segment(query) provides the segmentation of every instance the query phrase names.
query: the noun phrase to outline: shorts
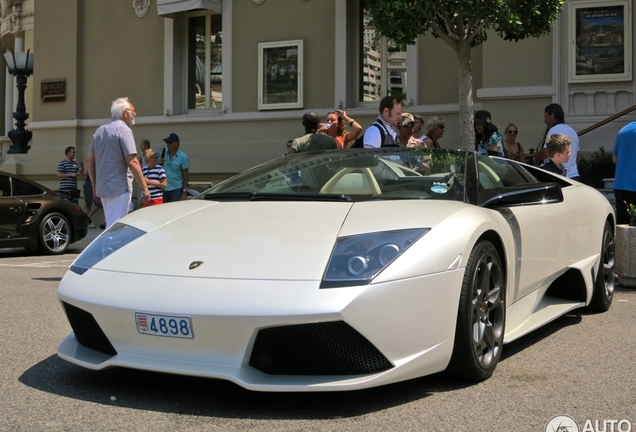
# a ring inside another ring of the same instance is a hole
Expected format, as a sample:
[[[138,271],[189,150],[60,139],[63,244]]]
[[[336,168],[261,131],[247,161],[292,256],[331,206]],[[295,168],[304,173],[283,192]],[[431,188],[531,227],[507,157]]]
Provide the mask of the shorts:
[[[142,203],[142,208],[149,207],[149,206],[158,205],[163,203],[163,198],[154,198],[156,199],[151,199],[147,202],[146,203]]]
[[[89,209],[94,205],[99,208],[102,208],[102,204],[100,199],[95,200],[93,196],[93,191],[92,184],[89,182],[85,182],[83,186],[85,199],[85,207]]]

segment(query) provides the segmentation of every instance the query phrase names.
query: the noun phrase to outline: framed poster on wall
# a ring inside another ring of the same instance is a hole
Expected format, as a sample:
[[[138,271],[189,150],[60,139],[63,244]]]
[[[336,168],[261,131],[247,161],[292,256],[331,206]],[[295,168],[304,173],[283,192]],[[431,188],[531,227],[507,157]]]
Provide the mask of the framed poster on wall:
[[[280,42],[260,43],[258,47],[259,51],[258,59],[259,63],[258,72],[258,106],[258,110],[273,109],[303,108],[303,40],[298,40]]]
[[[569,23],[570,41],[569,60],[570,82],[628,81],[632,79],[631,54],[631,0],[598,0],[594,1],[569,2]]]

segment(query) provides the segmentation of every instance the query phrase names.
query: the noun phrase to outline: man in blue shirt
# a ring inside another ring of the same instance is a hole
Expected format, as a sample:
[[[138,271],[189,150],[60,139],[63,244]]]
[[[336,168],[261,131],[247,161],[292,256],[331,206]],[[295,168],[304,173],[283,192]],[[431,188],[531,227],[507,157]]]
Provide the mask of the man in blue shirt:
[[[163,203],[167,203],[186,199],[187,195],[187,188],[189,184],[189,160],[187,155],[179,149],[180,142],[177,134],[171,133],[168,137],[163,140],[166,144],[166,148],[162,150],[161,156],[158,160],[159,164],[163,165],[167,179],[167,186],[164,190],[163,195]]]
[[[614,190],[616,201],[616,210],[617,224],[627,224],[629,220],[629,216],[627,210],[629,204],[636,204],[636,122],[632,122],[620,130],[617,136],[613,152],[613,161],[616,165],[614,184]]]

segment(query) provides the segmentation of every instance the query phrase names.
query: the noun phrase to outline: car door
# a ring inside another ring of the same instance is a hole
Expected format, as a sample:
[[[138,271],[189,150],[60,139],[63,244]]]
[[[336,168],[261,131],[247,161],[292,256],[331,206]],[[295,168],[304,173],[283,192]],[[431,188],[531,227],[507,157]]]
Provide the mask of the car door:
[[[13,237],[19,232],[19,226],[23,218],[25,210],[25,205],[23,201],[12,196],[12,178],[9,176],[4,174],[0,174],[0,241]]]
[[[537,289],[556,275],[566,266],[567,249],[569,245],[569,210],[565,201],[542,204],[521,205],[497,208],[510,225],[515,240],[516,262],[510,264],[515,266],[517,283],[512,292],[516,300]],[[502,192],[507,188],[520,187],[540,182],[516,163],[505,159],[478,156],[478,186],[482,195],[492,195],[493,191]]]

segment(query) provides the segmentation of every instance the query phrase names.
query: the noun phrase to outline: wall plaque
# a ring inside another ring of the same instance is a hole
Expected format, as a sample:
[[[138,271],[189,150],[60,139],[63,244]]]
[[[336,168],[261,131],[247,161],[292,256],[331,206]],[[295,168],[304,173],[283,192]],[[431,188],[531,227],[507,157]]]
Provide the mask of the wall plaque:
[[[41,100],[44,102],[61,101],[65,101],[66,91],[66,79],[52,79],[50,80],[45,80],[41,81]]]

